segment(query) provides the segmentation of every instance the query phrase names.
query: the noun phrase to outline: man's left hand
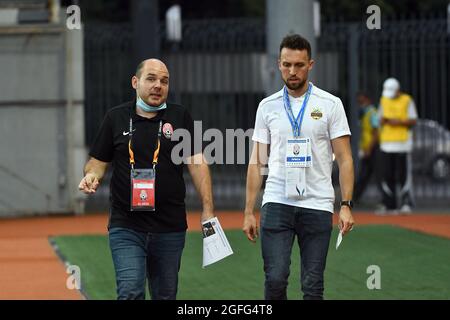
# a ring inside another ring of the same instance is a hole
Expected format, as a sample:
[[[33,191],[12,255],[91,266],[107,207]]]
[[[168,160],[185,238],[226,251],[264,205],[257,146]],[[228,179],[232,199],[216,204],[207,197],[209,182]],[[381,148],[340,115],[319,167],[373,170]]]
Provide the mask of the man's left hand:
[[[341,208],[339,214],[339,227],[343,235],[347,234],[352,229],[355,222],[351,212],[351,209],[347,206],[341,206]]]

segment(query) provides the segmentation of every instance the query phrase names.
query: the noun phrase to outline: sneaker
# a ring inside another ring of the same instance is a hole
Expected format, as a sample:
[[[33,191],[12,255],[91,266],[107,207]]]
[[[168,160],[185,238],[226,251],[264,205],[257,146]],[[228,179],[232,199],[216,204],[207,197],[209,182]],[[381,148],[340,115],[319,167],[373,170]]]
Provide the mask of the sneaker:
[[[395,209],[387,209],[387,207],[383,205],[381,205],[377,207],[374,212],[376,216],[394,216],[399,214],[399,211]]]
[[[388,214],[394,216],[399,215],[399,210],[395,209],[390,209],[392,210],[388,210]]]
[[[411,208],[408,204],[404,204],[400,209],[400,214],[405,215],[410,215],[412,213],[412,209]]]
[[[374,214],[378,216],[386,216],[388,213],[386,206],[382,205],[380,205],[374,210]]]

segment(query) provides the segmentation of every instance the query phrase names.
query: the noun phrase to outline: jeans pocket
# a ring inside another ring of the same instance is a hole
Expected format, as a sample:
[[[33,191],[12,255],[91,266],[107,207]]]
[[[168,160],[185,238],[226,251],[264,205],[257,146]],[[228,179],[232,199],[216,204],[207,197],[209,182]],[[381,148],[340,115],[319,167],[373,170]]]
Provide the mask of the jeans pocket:
[[[261,228],[265,229],[276,230],[283,230],[287,228],[293,227],[294,217],[294,213],[292,207],[287,205],[276,203],[267,203],[262,207],[261,214]]]
[[[303,224],[307,227],[308,231],[312,233],[331,232],[332,228],[332,213],[327,211],[308,209],[302,209],[302,216]]]

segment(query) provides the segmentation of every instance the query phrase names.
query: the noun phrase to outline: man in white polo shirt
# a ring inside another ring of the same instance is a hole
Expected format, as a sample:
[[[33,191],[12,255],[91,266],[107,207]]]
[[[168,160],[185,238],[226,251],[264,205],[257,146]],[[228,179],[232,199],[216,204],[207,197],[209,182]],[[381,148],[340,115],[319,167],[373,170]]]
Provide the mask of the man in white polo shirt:
[[[338,163],[340,174],[340,183],[342,198],[339,215],[339,226],[343,235],[350,231],[354,223],[351,211],[353,205],[352,196],[354,179],[353,162],[349,140],[350,132],[344,109],[340,99],[318,88],[308,81],[308,74],[314,62],[311,58],[311,48],[309,42],[299,35],[287,35],[280,44],[279,68],[282,78],[286,85],[278,92],[262,100],[258,107],[253,138],[254,144],[247,175],[246,203],[243,230],[249,240],[254,242],[259,233],[254,212],[255,202],[263,181],[264,165],[268,163],[268,176],[264,192],[261,213],[261,242],[265,276],[265,299],[286,299],[291,253],[294,239],[297,235],[301,256],[301,280],[304,299],[322,299],[324,290],[323,277],[332,227],[332,214],[334,210],[334,191],[331,180],[333,152]]]

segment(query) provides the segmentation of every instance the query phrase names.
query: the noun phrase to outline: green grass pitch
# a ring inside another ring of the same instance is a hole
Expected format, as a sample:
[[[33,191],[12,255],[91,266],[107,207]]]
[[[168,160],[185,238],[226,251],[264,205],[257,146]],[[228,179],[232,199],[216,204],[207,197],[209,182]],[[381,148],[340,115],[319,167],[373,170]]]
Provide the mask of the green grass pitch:
[[[336,252],[335,247],[337,232],[335,227],[331,239],[325,276],[325,299],[450,299],[450,240],[419,233],[396,227],[384,226],[358,226],[345,238]],[[178,299],[197,300],[262,299],[264,290],[264,277],[260,246],[259,242],[252,244],[245,237],[241,230],[227,230],[226,234],[234,251],[233,255],[204,269],[201,268],[202,258],[202,242],[200,232],[188,232],[179,279]],[[92,236],[64,236],[52,238],[67,261],[80,267],[82,286],[89,299],[116,299],[115,282],[113,266],[106,236]],[[299,251],[295,240],[292,258],[288,294],[288,299],[301,299],[299,276]],[[381,289],[368,289],[367,282],[373,271],[368,273],[368,267],[376,264],[380,269]]]

